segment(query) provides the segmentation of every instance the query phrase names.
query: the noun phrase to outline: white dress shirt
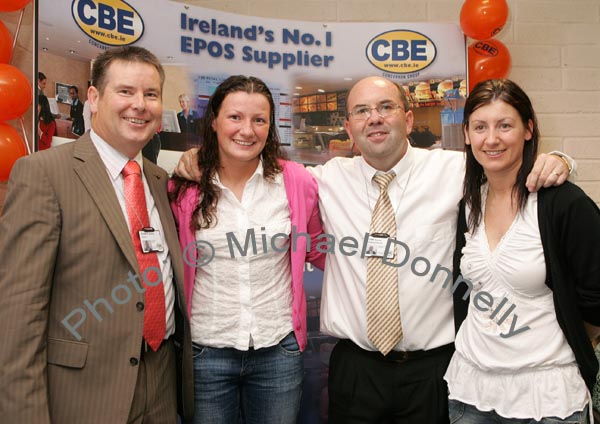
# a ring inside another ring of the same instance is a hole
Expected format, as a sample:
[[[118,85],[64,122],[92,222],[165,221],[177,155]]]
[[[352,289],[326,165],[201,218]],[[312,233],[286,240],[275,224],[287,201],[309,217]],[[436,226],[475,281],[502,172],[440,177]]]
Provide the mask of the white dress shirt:
[[[157,252],[158,260],[161,270],[165,295],[166,325],[166,330],[165,339],[174,334],[175,329],[174,312],[174,295],[172,267],[169,252],[161,222],[160,217],[143,171],[143,162],[141,152],[139,152],[137,156],[133,159],[138,163],[142,172],[142,177],[150,224],[154,229],[159,231],[164,248],[162,252]],[[98,134],[91,130],[91,138],[93,143],[97,150],[109,176],[114,189],[128,227],[130,227],[126,210],[126,206],[124,194],[124,179],[121,173],[123,168],[130,159],[105,142]],[[123,282],[127,281],[128,276],[124,275]],[[138,275],[140,282],[144,280]]]
[[[406,154],[393,169],[397,175],[388,188],[389,197],[396,214],[397,240],[406,244],[410,252],[398,246],[400,261],[408,254],[407,263],[398,268],[399,303],[404,337],[393,350],[428,350],[453,342],[455,337],[451,283],[442,289],[445,280],[452,281],[452,257],[455,245],[455,236],[459,201],[462,196],[462,184],[464,176],[464,159],[461,153],[440,150],[428,151],[409,147]],[[377,351],[367,336],[366,303],[367,259],[360,257],[360,251],[354,256],[342,255],[337,248],[341,237],[352,236],[361,243],[369,229],[372,213],[379,194],[379,187],[371,180],[377,171],[366,163],[362,157],[334,158],[322,166],[307,169],[318,179],[321,216],[326,233],[333,235],[336,241],[336,253],[327,255],[324,277],[321,307],[321,331],[336,337],[351,340],[365,350]],[[437,267],[434,283],[429,281]],[[442,266],[448,271],[440,271]]]
[[[293,330],[292,319],[292,283],[290,253],[288,248],[285,252],[278,252],[271,247],[272,236],[279,233],[289,235],[291,231],[290,212],[282,173],[277,174],[272,182],[264,179],[262,163],[259,164],[255,172],[245,185],[241,201],[216,177],[216,183],[221,190],[216,213],[216,225],[196,232],[196,240],[208,241],[214,248],[215,256],[209,263],[196,270],[193,292],[191,326],[192,340],[196,343],[217,348],[231,347],[240,350],[247,350],[252,346],[257,349],[275,345]],[[252,248],[253,243],[249,242],[247,251],[243,255],[232,241],[228,243],[227,233],[232,233],[243,250],[248,232],[253,229],[255,234],[256,252]],[[276,250],[284,250],[289,241],[277,238]]]

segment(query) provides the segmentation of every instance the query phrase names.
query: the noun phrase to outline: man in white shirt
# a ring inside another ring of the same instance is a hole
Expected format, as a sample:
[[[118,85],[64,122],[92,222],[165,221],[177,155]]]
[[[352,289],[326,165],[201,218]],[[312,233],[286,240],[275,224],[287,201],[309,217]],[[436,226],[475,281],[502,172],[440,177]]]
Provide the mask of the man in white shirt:
[[[183,263],[175,225],[167,196],[167,173],[141,157],[141,149],[153,136],[161,123],[164,71],[158,59],[146,49],[128,46],[107,50],[94,61],[92,73],[93,85],[87,90],[92,111],[95,115],[91,132],[84,134],[79,141],[37,153],[17,161],[12,171],[0,226],[0,331],[3,337],[0,352],[0,407],[4,423],[173,423],[177,421],[177,392],[182,391],[183,415],[188,419],[193,412],[191,340],[183,290]],[[175,344],[183,346],[183,360],[178,370],[176,364]],[[177,374],[183,375],[183,380],[177,383]]]
[[[318,180],[320,209],[325,232],[335,238],[335,254],[328,254],[325,268],[321,306],[321,331],[341,339],[331,354],[329,373],[329,423],[360,423],[435,424],[448,422],[447,389],[443,376],[452,355],[455,332],[453,317],[452,282],[452,261],[459,201],[462,195],[464,160],[461,153],[439,150],[429,151],[412,148],[408,142],[414,118],[403,89],[383,77],[368,77],[356,83],[348,94],[346,130],[363,155],[352,158],[334,158],[324,165],[309,169]],[[341,239],[348,236],[361,242],[370,231],[371,219],[380,190],[372,177],[394,170],[395,176],[387,189],[396,220],[396,258],[386,262],[396,264],[398,271],[398,299],[403,336],[390,352],[383,356],[369,338],[367,328],[367,261],[361,247],[342,247]],[[570,171],[562,159],[553,155],[541,155],[527,183],[532,189],[564,182]],[[182,158],[176,173],[187,176],[198,176],[192,165],[196,161],[192,152]]]
[[[447,390],[443,376],[453,351],[454,329],[452,294],[452,258],[455,241],[456,222],[464,172],[464,159],[461,153],[439,150],[429,151],[412,148],[406,139],[412,128],[414,118],[403,89],[385,78],[369,77],[358,82],[349,92],[347,104],[348,116],[345,125],[351,139],[363,154],[352,159],[337,158],[312,170],[318,181],[321,215],[326,233],[334,235],[337,241],[346,236],[362,239],[362,235],[369,232],[373,210],[379,196],[379,188],[372,178],[376,175],[393,171],[397,174],[387,188],[396,220],[397,236],[396,258],[383,263],[398,263],[398,298],[403,336],[390,353],[384,356],[369,338],[367,328],[367,260],[360,255],[328,254],[325,268],[321,315],[321,330],[341,339],[332,352],[329,373],[329,423],[448,423]],[[536,166],[536,171],[547,184],[564,181],[570,173],[561,159],[544,155]],[[532,186],[538,185],[534,174],[530,179]]]

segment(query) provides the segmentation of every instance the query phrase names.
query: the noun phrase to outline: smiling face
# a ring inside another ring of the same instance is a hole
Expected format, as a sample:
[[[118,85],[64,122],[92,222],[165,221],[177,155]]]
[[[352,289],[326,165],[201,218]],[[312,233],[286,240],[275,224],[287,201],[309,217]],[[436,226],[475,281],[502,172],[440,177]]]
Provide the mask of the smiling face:
[[[474,156],[477,161],[483,168],[487,177],[512,175],[516,176],[523,160],[523,150],[525,143],[531,140],[532,136],[533,124],[531,120],[525,126],[516,108],[501,100],[495,100],[474,110],[469,117],[468,126],[464,131],[466,144],[470,145]]]
[[[397,164],[404,155],[407,148],[407,135],[412,131],[413,117],[412,111],[404,111],[403,104],[398,87],[388,80],[380,77],[368,77],[358,82],[349,93],[347,102],[348,110],[352,110],[357,106],[363,106],[374,108],[382,103],[391,102],[401,106],[396,112],[384,118],[379,115],[376,110],[372,110],[369,118],[365,120],[359,120],[350,115],[344,124],[351,139],[359,149],[364,159],[373,167],[382,171],[387,171]]]
[[[189,109],[190,101],[188,97],[186,96],[180,96],[179,99],[179,104],[183,111],[187,112]]]
[[[115,60],[110,64],[106,74],[106,81],[102,94],[92,85],[88,91],[91,112],[95,114],[92,124],[93,130],[109,144],[117,150],[130,158],[134,158],[157,131],[161,123],[162,115],[161,81],[157,69],[152,65],[141,62],[129,62],[121,60]]]
[[[256,167],[259,162],[260,155],[266,144],[269,132],[270,122],[270,107],[268,99],[264,95],[255,93],[250,94],[240,91],[229,93],[224,99],[217,114],[212,123],[212,129],[216,132],[219,149],[219,159],[221,167],[247,165]]]

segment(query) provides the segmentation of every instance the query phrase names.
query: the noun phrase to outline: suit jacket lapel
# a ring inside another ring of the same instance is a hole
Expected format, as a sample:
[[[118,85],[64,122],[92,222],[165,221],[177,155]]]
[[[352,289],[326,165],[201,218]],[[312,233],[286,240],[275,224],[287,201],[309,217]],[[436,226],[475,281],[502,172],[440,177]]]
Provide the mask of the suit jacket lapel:
[[[166,241],[169,247],[170,256],[179,300],[183,306],[181,310],[186,312],[185,302],[183,298],[183,280],[183,263],[179,240],[168,198],[167,191],[167,177],[164,171],[158,169],[155,165],[144,159],[144,173],[160,217]]]
[[[107,225],[121,249],[126,258],[134,270],[139,273],[138,265],[127,224],[124,217],[112,184],[106,171],[106,168],[92,142],[88,132],[75,142],[74,151],[74,157],[81,161],[74,166],[74,170],[81,180],[86,189],[97,206]]]
[[[171,250],[179,244],[173,245],[172,242],[177,240],[176,230],[169,225],[173,220],[172,214],[167,195],[167,179],[166,175],[162,175],[154,168],[151,163],[144,158],[144,173],[153,198],[160,217],[162,226],[165,233],[165,238]],[[173,230],[175,233],[175,239],[173,239]]]

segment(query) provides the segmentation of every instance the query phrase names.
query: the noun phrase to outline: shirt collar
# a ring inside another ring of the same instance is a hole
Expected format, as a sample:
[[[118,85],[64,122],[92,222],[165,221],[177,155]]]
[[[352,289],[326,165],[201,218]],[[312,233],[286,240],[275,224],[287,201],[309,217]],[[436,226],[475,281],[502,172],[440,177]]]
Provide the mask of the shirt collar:
[[[90,132],[91,139],[99,154],[112,180],[116,180],[120,175],[123,168],[130,159],[105,141],[92,129]],[[143,162],[141,150],[132,160],[135,160],[139,165],[143,175]]]
[[[392,182],[400,183],[398,182],[405,179],[403,178],[407,176],[414,162],[414,149],[407,140],[407,151],[400,161],[393,166],[389,171],[394,171],[397,177]],[[360,163],[364,177],[369,181],[372,181],[374,176],[380,174],[385,174],[386,172],[375,169],[370,165],[361,157]]]
[[[248,180],[248,182],[255,180],[257,178],[262,178],[264,175],[264,170],[263,163],[261,158],[258,165],[256,169],[252,175]],[[221,182],[219,177],[218,172],[216,172],[213,180],[220,188],[224,187]],[[278,173],[273,180],[276,183],[281,184],[283,181],[281,173]]]

